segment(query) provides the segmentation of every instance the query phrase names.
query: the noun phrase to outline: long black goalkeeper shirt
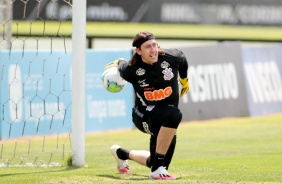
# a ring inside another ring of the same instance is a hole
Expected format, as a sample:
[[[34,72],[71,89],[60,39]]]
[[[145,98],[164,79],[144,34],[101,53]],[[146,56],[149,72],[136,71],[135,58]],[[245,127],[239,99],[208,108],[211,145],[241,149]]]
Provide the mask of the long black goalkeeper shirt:
[[[178,108],[179,96],[178,75],[182,78],[186,78],[188,69],[188,63],[184,54],[180,50],[174,49],[164,49],[165,55],[158,55],[158,61],[152,65],[146,64],[145,62],[139,61],[133,66],[129,65],[127,61],[123,60],[119,60],[119,70],[121,77],[132,84],[135,92],[135,106],[142,106],[148,108],[153,107],[156,105],[172,105]]]

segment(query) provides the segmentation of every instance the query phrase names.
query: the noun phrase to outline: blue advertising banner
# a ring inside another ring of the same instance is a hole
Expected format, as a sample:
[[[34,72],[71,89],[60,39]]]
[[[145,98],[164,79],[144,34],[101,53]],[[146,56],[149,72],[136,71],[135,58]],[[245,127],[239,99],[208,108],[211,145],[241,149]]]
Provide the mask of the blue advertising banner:
[[[282,45],[261,45],[259,46],[244,46],[242,49],[245,76],[249,110],[251,116],[264,115],[274,113],[282,113]]]
[[[71,126],[71,101],[70,78],[71,54],[58,51],[49,52],[45,51],[38,52],[34,51],[0,51],[1,77],[0,83],[1,89],[0,105],[1,111],[1,126],[0,138],[2,139],[13,138],[22,136],[41,135],[70,132]]]
[[[0,85],[0,116],[1,120],[0,125],[0,139],[14,138],[23,136],[44,135],[49,135],[59,133],[69,133],[71,130],[71,112],[72,108],[71,95],[71,53],[66,53],[63,51],[42,51],[38,52],[34,51],[0,51],[1,74]],[[86,132],[93,132],[123,128],[128,128],[133,127],[131,116],[131,109],[133,105],[133,88],[129,84],[120,93],[111,93],[102,88],[101,77],[105,64],[106,64],[118,58],[130,59],[132,53],[131,49],[124,49],[122,50],[88,50],[86,54],[86,113]]]
[[[124,89],[118,93],[113,93],[109,92],[103,88],[101,81],[101,77],[104,70],[104,66],[109,63],[119,58],[123,58],[127,60],[131,58],[132,53],[132,49],[124,49],[120,50],[89,50],[86,54],[86,123],[87,121],[86,130],[88,132],[99,131],[133,127],[131,115],[133,104],[134,95],[132,86],[128,83]]]

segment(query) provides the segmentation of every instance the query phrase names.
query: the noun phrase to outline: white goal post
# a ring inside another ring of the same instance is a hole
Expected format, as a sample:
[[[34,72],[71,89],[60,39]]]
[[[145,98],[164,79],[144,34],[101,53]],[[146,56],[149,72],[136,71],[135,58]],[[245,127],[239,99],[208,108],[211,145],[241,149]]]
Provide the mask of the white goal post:
[[[73,0],[72,28],[73,32],[72,33],[72,134],[71,139],[72,161],[72,166],[83,166],[85,162],[85,60],[86,38],[86,0]]]

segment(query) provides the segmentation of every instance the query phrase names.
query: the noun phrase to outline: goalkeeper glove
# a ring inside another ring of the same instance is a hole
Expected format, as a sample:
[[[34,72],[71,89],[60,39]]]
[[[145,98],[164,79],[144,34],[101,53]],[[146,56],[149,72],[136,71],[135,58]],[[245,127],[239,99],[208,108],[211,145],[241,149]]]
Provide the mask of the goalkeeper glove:
[[[106,66],[105,64],[104,70],[108,70],[106,69],[113,67],[118,67],[119,59],[118,59],[114,61],[110,63],[109,62]]]
[[[188,77],[184,78],[185,79],[180,78],[179,80],[182,86],[180,94],[180,97],[184,96],[189,90],[189,86]]]

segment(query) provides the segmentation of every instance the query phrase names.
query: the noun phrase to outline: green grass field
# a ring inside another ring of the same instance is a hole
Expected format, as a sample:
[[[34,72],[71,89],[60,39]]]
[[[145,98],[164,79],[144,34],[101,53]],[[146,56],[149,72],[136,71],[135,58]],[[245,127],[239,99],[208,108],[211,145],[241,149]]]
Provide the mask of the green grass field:
[[[216,120],[190,122],[181,124],[178,131],[178,142],[174,157],[170,169],[170,173],[174,174],[178,179],[169,183],[194,183],[200,184],[213,183],[234,183],[238,184],[249,183],[282,183],[282,114],[276,114],[262,117],[250,118],[227,118]],[[147,183],[168,183],[167,181],[153,181],[148,179],[149,169],[130,161],[132,173],[127,175],[118,174],[115,161],[109,150],[110,146],[115,143],[133,149],[148,149],[149,136],[134,129],[91,134],[86,136],[86,166],[77,168],[64,166],[58,167],[41,167],[37,168],[31,167],[12,167],[0,168],[0,183],[11,184],[19,183],[30,184],[38,183],[43,184],[102,184],[106,183],[113,184],[138,183],[142,184]]]

